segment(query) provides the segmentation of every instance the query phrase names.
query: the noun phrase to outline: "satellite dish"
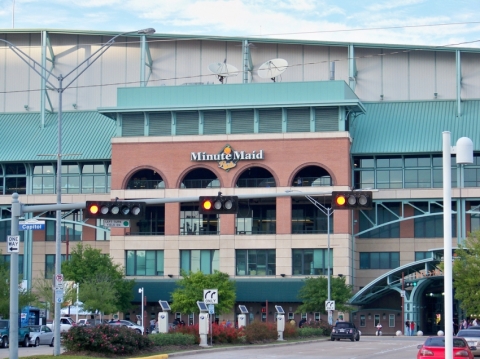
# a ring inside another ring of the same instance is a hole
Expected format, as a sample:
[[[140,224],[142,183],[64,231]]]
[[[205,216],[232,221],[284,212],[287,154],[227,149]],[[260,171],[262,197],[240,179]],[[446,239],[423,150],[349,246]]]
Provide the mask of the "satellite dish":
[[[218,80],[223,84],[224,80],[225,77],[236,76],[237,76],[238,72],[238,69],[234,66],[230,64],[226,63],[226,58],[223,63],[218,62],[216,63],[211,63],[208,67],[210,71],[218,76]]]
[[[262,78],[270,78],[274,82],[276,81],[275,78],[282,74],[288,67],[288,63],[285,59],[277,58],[278,59],[273,59],[266,62],[259,67],[258,72],[258,76]]]

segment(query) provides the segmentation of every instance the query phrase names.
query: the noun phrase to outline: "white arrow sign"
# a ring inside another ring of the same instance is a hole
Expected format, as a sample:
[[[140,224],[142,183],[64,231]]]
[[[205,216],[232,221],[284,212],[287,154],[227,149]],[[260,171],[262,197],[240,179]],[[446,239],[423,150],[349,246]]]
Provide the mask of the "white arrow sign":
[[[218,289],[204,289],[204,300],[205,304],[218,304]]]
[[[18,253],[19,251],[19,247],[20,237],[18,236],[7,236],[7,251],[10,253]]]
[[[334,311],[335,309],[335,301],[333,300],[327,301],[329,300],[325,301],[325,310],[328,311]]]

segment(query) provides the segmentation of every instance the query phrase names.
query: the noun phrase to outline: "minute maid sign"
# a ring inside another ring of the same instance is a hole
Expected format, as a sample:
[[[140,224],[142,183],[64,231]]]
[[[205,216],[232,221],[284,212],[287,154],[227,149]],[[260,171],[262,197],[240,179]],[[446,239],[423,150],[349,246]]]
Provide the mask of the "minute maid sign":
[[[223,147],[221,151],[215,154],[208,154],[205,152],[191,152],[191,161],[200,162],[210,161],[214,161],[218,162],[218,166],[228,172],[232,168],[236,167],[237,162],[241,160],[264,160],[264,154],[263,150],[249,152],[243,151],[236,151],[228,144]]]

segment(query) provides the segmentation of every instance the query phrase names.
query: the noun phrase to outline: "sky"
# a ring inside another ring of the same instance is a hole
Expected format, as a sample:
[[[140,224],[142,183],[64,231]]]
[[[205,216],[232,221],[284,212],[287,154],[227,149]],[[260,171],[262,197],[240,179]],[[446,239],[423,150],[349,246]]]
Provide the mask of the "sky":
[[[256,37],[307,40],[441,46],[480,47],[480,0],[290,0],[63,0],[0,0],[0,29],[47,29],[94,30],[124,32],[153,27],[157,33],[212,36]]]

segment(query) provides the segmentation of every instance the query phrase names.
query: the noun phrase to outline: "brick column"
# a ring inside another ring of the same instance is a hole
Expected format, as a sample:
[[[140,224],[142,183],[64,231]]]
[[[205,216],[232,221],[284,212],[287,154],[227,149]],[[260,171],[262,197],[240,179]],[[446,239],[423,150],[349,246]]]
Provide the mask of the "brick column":
[[[180,203],[165,203],[165,235],[180,235]],[[167,215],[168,212],[168,217]]]
[[[220,216],[219,214],[220,222],[220,234],[223,235],[234,235],[235,233],[236,220],[236,216],[232,214],[221,214]]]
[[[276,197],[276,234],[291,234],[292,230],[292,210],[291,197]]]

